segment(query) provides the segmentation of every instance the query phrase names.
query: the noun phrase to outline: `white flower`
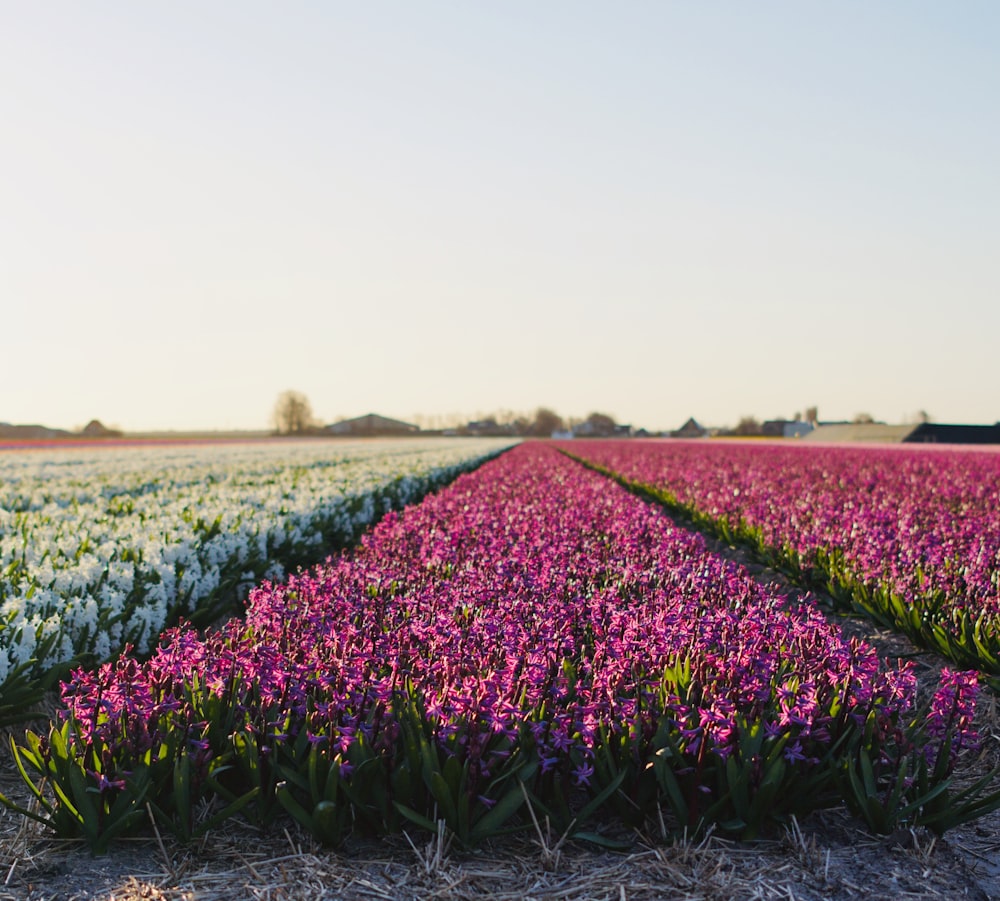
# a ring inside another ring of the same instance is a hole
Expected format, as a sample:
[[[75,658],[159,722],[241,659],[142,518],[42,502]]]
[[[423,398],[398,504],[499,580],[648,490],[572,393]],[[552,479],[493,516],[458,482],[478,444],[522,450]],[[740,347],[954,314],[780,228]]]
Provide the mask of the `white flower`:
[[[242,582],[284,578],[285,566],[272,554],[318,549],[331,522],[341,541],[352,538],[376,516],[375,490],[387,491],[403,502],[504,445],[475,439],[420,439],[379,442],[262,443],[241,445],[129,448],[56,448],[28,453],[8,451],[0,455],[0,574],[0,607],[0,686],[9,673],[9,664],[27,661],[36,650],[36,633],[59,635],[50,657],[39,666],[40,670],[87,650],[105,658],[116,652],[129,633],[142,633],[142,643],[151,648],[179,596],[190,590],[192,606],[212,595],[225,580],[240,572]],[[98,631],[98,622],[120,616],[129,604],[136,607],[130,622]],[[209,539],[205,530],[217,528],[217,532]]]

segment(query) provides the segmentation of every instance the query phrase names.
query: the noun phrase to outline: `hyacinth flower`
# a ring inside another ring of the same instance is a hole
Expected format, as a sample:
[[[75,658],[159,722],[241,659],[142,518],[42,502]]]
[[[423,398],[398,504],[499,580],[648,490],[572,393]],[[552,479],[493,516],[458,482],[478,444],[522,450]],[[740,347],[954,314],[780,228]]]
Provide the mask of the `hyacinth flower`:
[[[237,608],[253,584],[325,558],[333,549],[349,545],[386,510],[408,504],[507,447],[509,442],[468,439],[407,439],[376,443],[243,442],[108,448],[68,448],[0,454],[0,724],[28,720],[31,706],[74,666],[108,660],[128,643],[148,655],[163,629],[183,616],[204,625]]]
[[[846,607],[863,612],[965,666],[985,672],[994,688],[1000,687],[1000,480],[1000,454],[990,451],[950,450],[904,447],[871,448],[794,446],[760,443],[608,442],[576,441],[563,449],[648,493],[709,531],[746,543],[768,564],[778,565],[807,584],[821,586]]]
[[[995,803],[983,787],[956,800],[949,783],[956,756],[971,740],[972,676],[948,677],[925,727],[911,666],[883,669],[873,648],[842,636],[808,600],[796,604],[755,582],[745,570],[709,551],[702,536],[678,528],[660,510],[545,445],[522,445],[402,512],[388,515],[348,554],[251,593],[246,617],[202,636],[185,626],[170,630],[144,663],[126,656],[93,672],[77,671],[63,687],[63,719],[45,736],[31,735],[14,749],[26,781],[44,775],[56,797],[36,788],[46,822],[62,834],[82,834],[100,850],[148,805],[158,824],[185,839],[240,811],[265,825],[284,810],[322,841],[336,844],[354,830],[378,834],[417,826],[436,832],[441,820],[463,845],[471,845],[531,821],[525,805],[572,835],[607,841],[594,822],[613,813],[631,824],[662,811],[678,831],[696,832],[709,826],[749,837],[783,818],[823,806],[876,796],[887,812],[873,827],[920,823],[929,798],[947,814],[931,823],[942,829]]]

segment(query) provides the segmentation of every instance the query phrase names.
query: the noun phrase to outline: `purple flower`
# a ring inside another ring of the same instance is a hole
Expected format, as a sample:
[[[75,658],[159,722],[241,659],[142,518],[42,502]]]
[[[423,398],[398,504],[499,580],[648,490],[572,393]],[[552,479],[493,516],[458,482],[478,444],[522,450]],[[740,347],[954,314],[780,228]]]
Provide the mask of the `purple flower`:
[[[204,760],[233,752],[222,731],[253,737],[261,754],[283,758],[304,729],[314,753],[339,762],[343,779],[353,774],[346,757],[360,742],[389,762],[398,759],[412,710],[424,711],[426,734],[440,756],[469,766],[469,797],[482,795],[524,738],[537,754],[542,773],[570,773],[577,787],[592,784],[595,754],[604,741],[623,743],[637,760],[649,762],[655,735],[668,730],[680,756],[679,772],[732,756],[747,733],[787,743],[783,755],[790,766],[805,766],[871,719],[879,736],[914,709],[915,681],[910,665],[882,674],[875,650],[844,638],[808,601],[793,605],[735,564],[711,552],[704,538],[680,528],[657,509],[543,444],[525,444],[373,528],[354,551],[252,593],[245,618],[201,636],[187,626],[168,631],[147,662],[125,657],[92,673],[76,672],[62,690],[77,755],[98,754],[107,781],[181,734]],[[935,700],[929,734],[955,749],[968,746],[974,693],[966,676],[948,680]],[[647,457],[609,443],[600,453],[623,466],[654,467],[662,462],[655,444]],[[741,490],[740,498],[763,498],[767,492]]]
[[[573,768],[573,776],[574,784],[578,786],[586,786],[590,784],[590,779],[594,773],[594,768],[592,764],[588,762],[584,762]]]

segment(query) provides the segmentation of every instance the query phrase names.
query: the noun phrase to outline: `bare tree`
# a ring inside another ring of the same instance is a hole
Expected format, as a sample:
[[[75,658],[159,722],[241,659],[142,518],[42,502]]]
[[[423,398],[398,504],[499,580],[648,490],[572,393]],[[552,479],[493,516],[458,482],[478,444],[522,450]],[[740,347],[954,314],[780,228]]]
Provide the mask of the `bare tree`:
[[[818,422],[818,410],[817,406],[810,406],[805,409],[805,420],[815,427]]]
[[[527,415],[521,414],[515,417],[512,421],[511,424],[516,435],[528,435],[530,431],[532,423],[530,418]]]
[[[743,416],[733,431],[733,434],[744,436],[762,435],[762,424],[753,416]]]
[[[859,413],[855,415],[852,421],[855,424],[873,424],[875,421],[873,416],[869,413],[863,412],[865,413]]]
[[[563,418],[549,408],[539,407],[534,414],[534,420],[531,425],[529,430],[531,435],[543,437],[548,437],[554,432],[564,428]]]
[[[614,434],[616,426],[616,420],[610,415],[598,412],[591,412],[585,421],[588,424],[592,434],[602,436],[610,436]]]
[[[280,395],[275,405],[272,417],[273,424],[280,434],[298,435],[308,433],[316,424],[309,401],[302,393],[288,389]]]

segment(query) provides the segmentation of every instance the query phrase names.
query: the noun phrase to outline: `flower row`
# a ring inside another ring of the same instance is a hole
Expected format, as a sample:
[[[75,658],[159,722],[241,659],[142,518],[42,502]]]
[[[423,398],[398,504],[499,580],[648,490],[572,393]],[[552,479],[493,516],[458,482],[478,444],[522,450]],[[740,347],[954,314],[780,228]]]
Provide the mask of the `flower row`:
[[[352,539],[386,509],[411,502],[502,447],[498,442],[412,440],[389,442],[265,442],[0,452],[0,707],[16,708],[21,685],[52,667],[84,656],[103,661],[129,642],[142,652],[150,651],[164,627],[181,615],[207,620],[237,600],[262,578],[280,578],[290,567],[315,562]]]
[[[942,830],[998,799],[948,795],[956,755],[976,741],[972,727],[975,675],[948,674],[928,709],[918,711],[914,673],[908,664],[884,671],[873,648],[844,637],[809,603],[795,605],[759,585],[740,567],[708,551],[703,537],[677,528],[660,510],[542,444],[519,446],[400,514],[388,514],[350,554],[251,593],[247,616],[201,638],[189,627],[172,630],[145,664],[126,656],[91,673],[78,671],[64,688],[65,723],[15,749],[26,775],[33,770],[55,789],[55,799],[36,789],[45,822],[64,834],[83,833],[97,849],[153,812],[160,826],[187,838],[242,809],[267,824],[284,808],[323,841],[337,842],[352,830],[387,831],[414,824],[435,831],[439,818],[467,845],[516,825],[525,803],[575,834],[602,807],[633,823],[666,806],[677,830],[697,830],[712,822],[733,833],[752,834],[775,819],[848,799],[878,829],[921,821]]]
[[[762,443],[592,442],[565,444],[564,449],[633,483],[655,490],[661,498],[730,534],[751,540],[762,552],[808,575],[820,576],[834,594],[967,665],[1000,675],[1000,474],[1000,452],[914,448],[864,448],[789,446]]]

